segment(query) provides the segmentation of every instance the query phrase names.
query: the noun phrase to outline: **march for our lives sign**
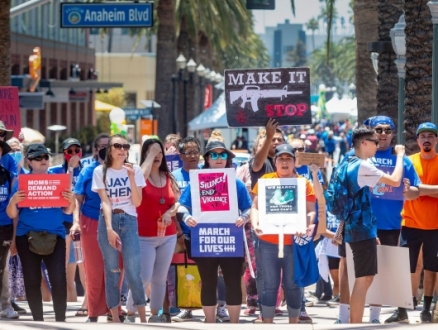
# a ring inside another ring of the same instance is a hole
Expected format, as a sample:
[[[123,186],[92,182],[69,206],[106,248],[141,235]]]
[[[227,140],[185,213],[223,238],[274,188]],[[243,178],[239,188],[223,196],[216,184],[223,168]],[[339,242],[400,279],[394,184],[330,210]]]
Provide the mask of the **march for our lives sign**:
[[[182,167],[182,161],[179,156],[180,155],[174,154],[170,155],[165,155],[167,165],[170,171],[172,172]]]
[[[387,185],[383,183],[377,183],[375,187],[370,189],[371,197],[375,199],[398,200],[404,200],[403,192],[404,188],[403,181],[399,187],[394,187]],[[394,164],[394,166],[388,166],[382,165],[378,163],[373,163],[377,168],[388,174],[390,174],[393,172],[396,160],[390,159],[382,159],[380,158],[376,161],[386,161],[386,163]]]
[[[244,250],[243,235],[243,231],[242,227],[238,227],[233,223],[210,224],[204,223],[199,223],[197,226],[191,229],[191,237],[192,257],[243,257]]]

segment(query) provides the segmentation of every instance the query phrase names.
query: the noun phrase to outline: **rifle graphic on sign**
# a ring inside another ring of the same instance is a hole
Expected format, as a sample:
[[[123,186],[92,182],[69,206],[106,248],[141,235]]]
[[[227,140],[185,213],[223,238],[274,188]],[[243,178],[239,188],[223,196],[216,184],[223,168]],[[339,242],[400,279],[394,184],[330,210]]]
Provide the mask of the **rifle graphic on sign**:
[[[241,98],[242,100],[240,106],[245,107],[246,103],[250,103],[252,108],[253,112],[257,112],[259,110],[258,105],[258,100],[261,98],[278,98],[281,100],[287,97],[287,95],[299,95],[303,93],[302,91],[287,91],[287,85],[280,89],[273,89],[261,90],[259,86],[251,85],[247,85],[240,91],[230,91],[230,103],[233,103]]]

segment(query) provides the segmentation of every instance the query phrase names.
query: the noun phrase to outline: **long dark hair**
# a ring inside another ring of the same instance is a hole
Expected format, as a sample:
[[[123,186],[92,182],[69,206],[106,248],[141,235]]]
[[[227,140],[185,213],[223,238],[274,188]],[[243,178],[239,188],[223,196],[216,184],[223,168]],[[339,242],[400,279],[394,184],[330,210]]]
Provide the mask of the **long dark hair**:
[[[125,136],[124,136],[120,134],[117,134],[110,136],[108,144],[106,148],[107,150],[105,159],[103,165],[103,181],[106,188],[106,179],[107,169],[111,167],[113,162],[113,157],[112,159],[111,152],[112,140],[115,138],[121,138],[127,141]],[[127,154],[127,159],[126,157],[125,161],[126,163],[129,156],[129,151]]]

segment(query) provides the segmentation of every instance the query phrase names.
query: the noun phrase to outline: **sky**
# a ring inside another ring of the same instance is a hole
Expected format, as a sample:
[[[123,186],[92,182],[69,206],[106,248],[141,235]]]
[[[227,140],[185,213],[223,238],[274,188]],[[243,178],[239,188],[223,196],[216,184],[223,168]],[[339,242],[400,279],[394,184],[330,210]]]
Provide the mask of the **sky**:
[[[317,17],[320,13],[321,4],[319,0],[295,0],[295,17],[292,13],[290,0],[276,0],[276,10],[252,10],[256,21],[255,28],[255,32],[262,35],[265,31],[264,26],[275,26],[279,23],[284,23],[285,19],[289,19],[291,23],[306,23],[313,17]],[[349,12],[351,11],[348,5],[351,0],[337,0],[335,4],[339,17],[344,17],[346,22],[352,14]]]

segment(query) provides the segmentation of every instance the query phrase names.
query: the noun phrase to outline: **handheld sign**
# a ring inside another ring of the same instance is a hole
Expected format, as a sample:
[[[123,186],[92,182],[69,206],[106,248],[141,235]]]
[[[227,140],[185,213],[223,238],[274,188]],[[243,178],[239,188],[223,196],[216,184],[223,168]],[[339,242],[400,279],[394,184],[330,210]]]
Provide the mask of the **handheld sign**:
[[[170,171],[172,172],[182,167],[182,161],[178,154],[173,154],[171,155],[165,155],[167,165]]]
[[[26,199],[18,203],[18,207],[66,207],[69,205],[69,201],[62,196],[62,192],[70,189],[70,174],[27,174],[25,175],[19,175],[18,182],[18,189],[24,191],[26,195]]]
[[[225,87],[227,120],[230,127],[253,127],[265,126],[268,119],[273,118],[277,120],[280,125],[296,125],[311,124],[312,118],[310,104],[310,72],[309,68],[301,68],[252,69],[238,70],[225,70]]]
[[[398,200],[403,201],[404,199],[403,190],[404,192],[404,184],[402,183],[399,187],[395,187],[387,185],[383,183],[377,183],[374,188],[370,188],[371,198],[376,199],[394,200]],[[375,164],[376,167],[386,173],[391,174],[395,167],[384,166]]]
[[[19,103],[19,95],[17,87],[5,86],[0,86],[0,119],[5,125],[7,129],[14,130],[14,136],[18,138],[21,128],[21,123]]]
[[[324,168],[325,166],[325,154],[311,153],[296,152],[295,154],[296,158],[296,166],[308,165],[315,164],[320,168]]]

